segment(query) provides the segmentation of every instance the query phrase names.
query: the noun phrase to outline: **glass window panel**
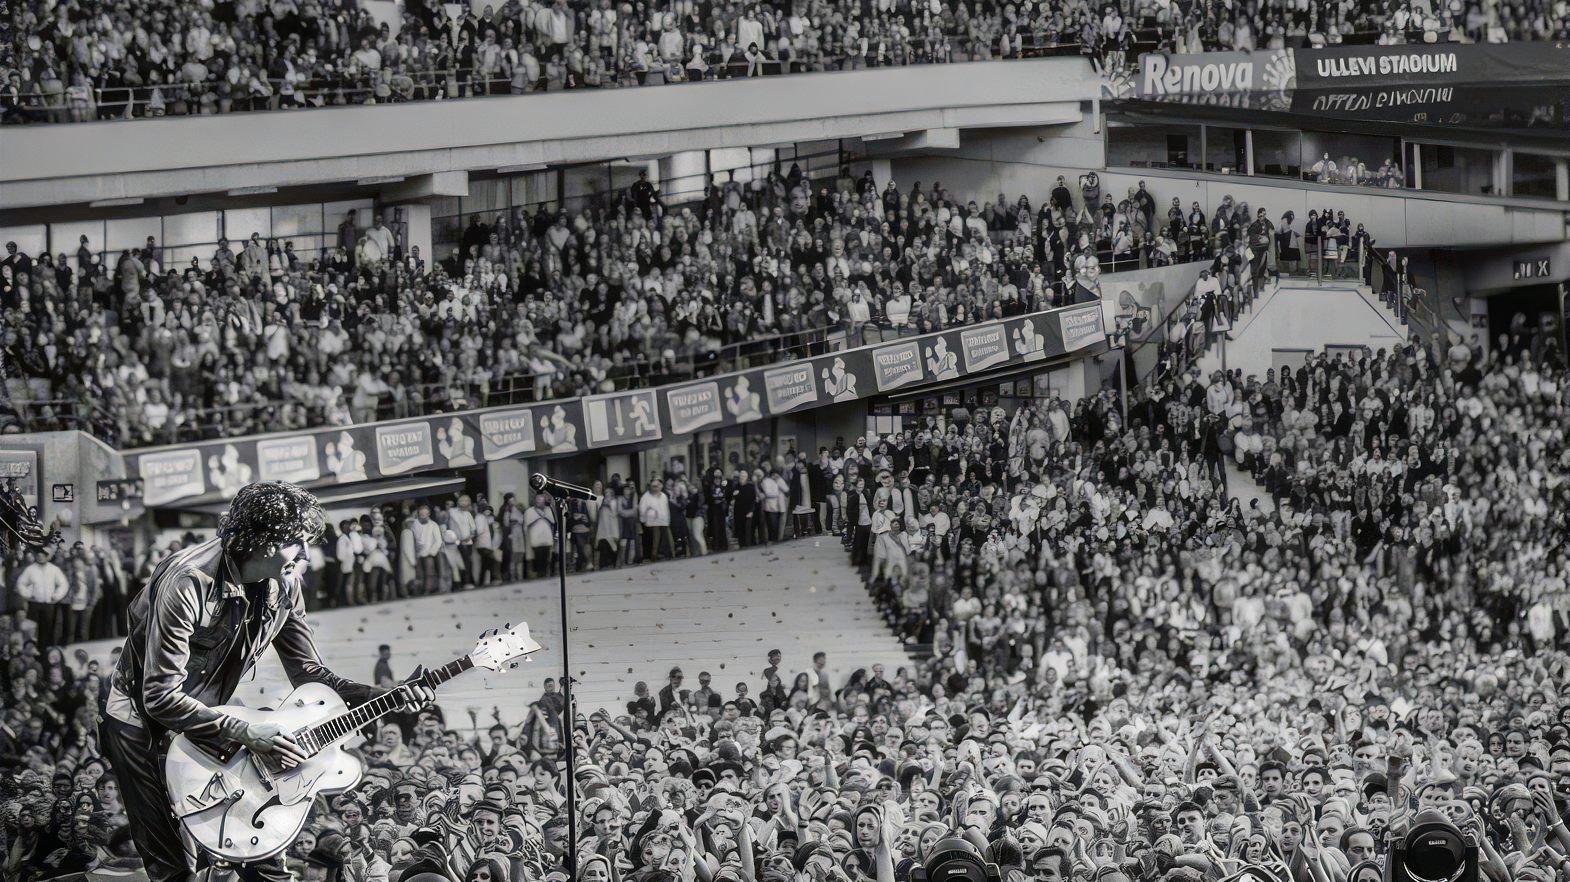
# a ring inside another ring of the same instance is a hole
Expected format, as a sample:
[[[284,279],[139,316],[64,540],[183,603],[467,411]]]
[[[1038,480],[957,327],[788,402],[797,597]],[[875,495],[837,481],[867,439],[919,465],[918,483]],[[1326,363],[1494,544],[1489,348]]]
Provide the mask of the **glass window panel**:
[[[707,183],[705,151],[684,151],[660,160],[660,187],[662,195],[671,205],[701,198]]]
[[[204,251],[200,255],[204,263],[211,257],[213,246],[218,238],[219,212],[193,212],[193,213],[165,216],[163,225],[165,241],[161,243],[170,248],[185,248],[189,246],[202,246]],[[169,266],[184,265],[189,262],[189,255],[181,259],[169,258]]]
[[[557,172],[553,170],[543,170],[538,172],[532,172],[527,175],[530,210],[540,205],[558,203],[562,198],[559,185],[559,177]]]
[[[1302,179],[1330,184],[1351,185],[1389,186],[1404,182],[1404,174],[1397,159],[1400,153],[1400,140],[1393,137],[1344,133],[1304,132],[1302,136]]]
[[[82,270],[77,261],[77,250],[81,246],[80,237],[87,236],[87,246],[97,257],[104,249],[105,234],[103,221],[99,220],[50,224],[50,243],[56,254],[63,254],[67,255],[69,265],[80,274]]]
[[[1494,195],[1494,167],[1496,152],[1482,149],[1442,145],[1422,144],[1421,151],[1423,189],[1432,191],[1475,195]]]
[[[369,199],[359,199],[324,203],[322,207],[324,227],[323,232],[330,235],[332,242],[336,243],[336,231],[349,211],[355,211],[357,224],[362,230],[372,226],[373,201]]]
[[[32,257],[36,257],[48,248],[48,227],[42,224],[0,228],[0,242],[15,242],[19,252]]]
[[[432,240],[436,260],[444,259],[457,251],[462,238],[465,223],[461,214],[455,214],[439,217],[433,216],[431,222]]]
[[[597,197],[605,192],[609,183],[609,172],[605,166],[588,166],[564,169],[565,192],[561,195],[561,200],[568,211],[575,211],[586,205],[591,198]]]
[[[433,220],[437,218],[457,217],[461,214],[462,200],[458,197],[446,196],[434,199],[431,204],[431,212]]]
[[[1226,174],[1242,174],[1246,173],[1247,134],[1245,129],[1212,126],[1207,126],[1205,144],[1205,170]]]
[[[142,217],[110,220],[105,223],[106,233],[105,251],[112,251],[117,260],[120,251],[145,248],[149,237],[153,237],[155,244],[162,244],[163,232],[163,222],[161,217]]]
[[[1298,177],[1301,171],[1301,134],[1297,132],[1266,130],[1254,130],[1253,136],[1254,158],[1254,173],[1258,176],[1285,177]]]
[[[485,215],[487,223],[493,221],[495,213],[507,211],[509,195],[506,179],[498,179],[470,180],[468,196],[465,198],[463,207],[468,214],[481,213]]]
[[[751,154],[749,148],[722,148],[711,150],[709,160],[710,168],[717,181],[723,182],[729,179],[729,174],[734,172],[736,182],[743,183],[752,181]]]
[[[1539,197],[1552,199],[1557,197],[1557,164],[1566,161],[1554,157],[1528,153],[1516,152],[1512,158],[1512,194],[1518,196]]]
[[[1199,167],[1201,143],[1200,126],[1137,124],[1113,121],[1109,124],[1107,145],[1108,165],[1114,167],[1195,169]]]
[[[282,248],[289,243],[298,259],[307,261],[316,258],[323,247],[325,218],[322,204],[310,204],[291,206],[279,206],[272,209],[272,234]],[[331,241],[336,242],[336,225]]]
[[[267,207],[230,209],[224,211],[223,228],[223,235],[228,238],[237,249],[255,233],[264,241],[272,237],[272,216],[271,209]]]

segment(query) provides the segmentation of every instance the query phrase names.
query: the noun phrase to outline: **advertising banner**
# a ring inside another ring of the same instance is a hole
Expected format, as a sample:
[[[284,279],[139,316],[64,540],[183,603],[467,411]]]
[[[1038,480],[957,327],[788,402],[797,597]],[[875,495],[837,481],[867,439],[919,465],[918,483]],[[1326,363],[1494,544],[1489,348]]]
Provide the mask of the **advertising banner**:
[[[1445,126],[1500,128],[1563,129],[1570,124],[1570,82],[1558,84],[1520,85],[1347,85],[1330,89],[1299,90],[1292,95],[1292,113],[1312,116]]]
[[[29,506],[37,506],[42,490],[38,451],[18,448],[0,448],[0,483],[10,479]]]
[[[773,414],[781,414],[813,403],[818,400],[817,385],[814,377],[813,362],[805,362],[764,371],[764,380],[769,409]]]
[[[432,469],[465,468],[508,457],[561,455],[653,441],[706,429],[737,425],[832,402],[853,401],[896,389],[943,381],[1008,364],[1048,359],[1083,350],[1106,339],[1099,304],[1087,304],[944,331],[676,385],[660,390],[639,390],[405,420],[126,452],[127,477],[143,481],[146,506],[160,506],[184,500],[208,501],[227,498],[253,479],[282,479],[311,485],[352,483]]]
[[[302,484],[318,480],[321,476],[316,437],[309,435],[295,436],[260,440],[256,443],[257,475],[259,480],[279,480]]]
[[[1113,96],[1157,100],[1176,95],[1190,96],[1247,93],[1288,94],[1295,87],[1297,64],[1294,59],[1294,49],[1248,52],[1238,51],[1195,54],[1147,53],[1141,57],[1138,73],[1133,83],[1124,82],[1112,85]]]
[[[1064,351],[1075,351],[1105,339],[1102,311],[1099,302],[1072,309],[1060,311],[1058,315]]]
[[[1539,42],[1503,44],[1340,45],[1315,49],[1291,49],[1189,54],[1145,53],[1133,74],[1115,74],[1103,82],[1103,94],[1110,99],[1137,100],[1436,125],[1563,126],[1570,78],[1570,44]]]
[[[723,421],[724,417],[721,411],[719,387],[716,382],[706,382],[688,386],[681,386],[666,390],[667,411],[670,415],[670,426],[672,434],[685,434]]]
[[[1443,86],[1447,85],[1540,82],[1570,79],[1570,44],[1543,42],[1500,44],[1432,44],[1337,46],[1296,52],[1296,87],[1308,89],[1342,88],[1348,86],[1397,85]]]
[[[518,408],[479,413],[479,431],[484,458],[488,461],[535,452],[536,446],[532,409],[527,408]]]
[[[1006,362],[1009,357],[1008,342],[1005,325],[995,324],[963,329],[960,333],[965,368],[968,373],[978,372]]]
[[[202,494],[207,491],[202,468],[202,449],[194,447],[141,455],[138,459],[139,476],[144,480],[144,504],[151,506]]]
[[[923,377],[921,362],[921,353],[919,344],[913,341],[875,348],[872,353],[872,360],[878,391],[884,392],[921,381]]]
[[[375,433],[378,471],[384,475],[398,475],[434,465],[435,461],[430,424],[422,421],[377,427]]]

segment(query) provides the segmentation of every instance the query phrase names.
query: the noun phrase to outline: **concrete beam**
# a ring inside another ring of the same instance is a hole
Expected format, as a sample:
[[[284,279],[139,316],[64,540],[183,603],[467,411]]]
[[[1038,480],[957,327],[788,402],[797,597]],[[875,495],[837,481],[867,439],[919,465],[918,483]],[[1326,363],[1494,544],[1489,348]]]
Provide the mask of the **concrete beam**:
[[[1078,106],[1100,87],[1088,64],[1075,57],[894,68],[729,81],[683,86],[583,91],[436,102],[324,108],[309,110],[0,128],[0,203],[10,208],[190,194],[259,186],[303,186],[328,182],[541,164],[584,162],[716,148],[854,138],[867,134],[1038,122],[1046,105]]]
[[[468,173],[463,171],[448,171],[414,177],[381,187],[379,198],[384,203],[400,203],[427,200],[438,197],[453,196],[462,197],[468,195]]]
[[[960,130],[955,128],[942,128],[910,133],[900,137],[882,140],[866,145],[867,154],[877,156],[913,151],[950,150],[958,149],[960,145]]]

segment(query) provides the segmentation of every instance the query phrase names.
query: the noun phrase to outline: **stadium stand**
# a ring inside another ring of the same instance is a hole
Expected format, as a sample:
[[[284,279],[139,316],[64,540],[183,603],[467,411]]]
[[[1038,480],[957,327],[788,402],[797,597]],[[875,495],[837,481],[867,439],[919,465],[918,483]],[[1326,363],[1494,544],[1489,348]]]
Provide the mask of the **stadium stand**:
[[[124,3],[24,0],[12,11],[13,28],[0,57],[0,122],[74,122],[432,100],[693,82],[711,79],[1081,53],[1108,69],[1124,67],[1145,50],[1199,52],[1372,43],[1500,42],[1563,39],[1570,34],[1570,16],[1563,3],[1399,2],[1381,4],[1269,3],[1217,13],[1205,6],[1129,0],[1102,4],[897,3],[689,4],[649,11],[626,3],[511,0],[498,6],[413,2],[397,7],[379,3],[238,0],[188,6],[170,2]]]
[[[812,181],[796,167],[771,172],[761,188],[716,180],[702,202],[666,208],[652,188],[630,187],[604,209],[471,216],[452,257],[428,267],[421,255],[403,252],[386,226],[338,228],[336,246],[307,262],[284,240],[221,241],[208,259],[169,267],[157,242],[116,254],[26,255],[12,249],[0,263],[0,304],[12,318],[4,352],[11,401],[26,429],[83,428],[124,448],[411,416],[647,386],[897,336],[954,327],[1084,300],[1102,273],[1211,258],[1240,244],[1250,217],[1242,204],[1158,218],[1154,196],[1142,189],[1115,203],[1113,195],[1056,188],[1045,198],[978,200],[916,182],[907,190],[867,177]]]

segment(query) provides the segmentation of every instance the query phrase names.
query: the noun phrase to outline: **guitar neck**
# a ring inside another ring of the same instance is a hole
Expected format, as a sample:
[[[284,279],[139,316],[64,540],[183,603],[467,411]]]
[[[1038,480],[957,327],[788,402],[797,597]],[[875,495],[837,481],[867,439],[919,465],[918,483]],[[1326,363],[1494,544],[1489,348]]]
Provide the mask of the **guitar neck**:
[[[323,749],[335,742],[357,732],[366,726],[404,705],[408,686],[414,684],[424,685],[434,690],[460,674],[474,667],[472,659],[467,655],[429,672],[418,679],[398,686],[370,701],[345,713],[310,728],[306,733],[310,740]]]

